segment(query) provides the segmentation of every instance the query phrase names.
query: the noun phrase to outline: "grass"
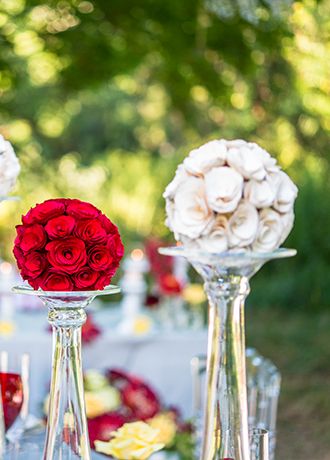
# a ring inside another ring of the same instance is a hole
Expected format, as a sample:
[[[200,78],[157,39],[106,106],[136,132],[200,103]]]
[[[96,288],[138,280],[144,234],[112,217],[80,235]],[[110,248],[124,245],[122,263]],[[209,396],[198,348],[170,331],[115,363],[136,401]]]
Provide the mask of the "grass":
[[[315,460],[330,460],[330,312],[314,313],[306,313],[295,310],[285,311],[278,309],[255,309],[248,305],[246,313],[247,335],[247,344],[254,347],[263,355],[271,359],[281,371],[282,377],[282,385],[278,417],[278,431],[277,460],[304,460],[308,458]]]

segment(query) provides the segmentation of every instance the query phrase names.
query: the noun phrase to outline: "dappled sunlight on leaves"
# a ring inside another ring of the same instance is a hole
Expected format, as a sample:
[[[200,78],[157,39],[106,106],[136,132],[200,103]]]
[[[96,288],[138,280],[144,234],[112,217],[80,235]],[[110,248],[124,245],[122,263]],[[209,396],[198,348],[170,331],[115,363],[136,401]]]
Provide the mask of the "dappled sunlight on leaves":
[[[1,133],[13,143],[22,163],[22,172],[15,193],[22,197],[21,203],[5,204],[5,215],[0,220],[0,231],[5,253],[9,254],[12,236],[6,222],[19,222],[19,213],[35,203],[54,196],[71,196],[94,202],[117,221],[126,239],[138,240],[152,233],[167,238],[171,237],[164,225],[164,204],[162,192],[185,154],[191,149],[212,138],[242,138],[257,142],[273,154],[302,187],[303,200],[307,200],[312,185],[322,191],[329,165],[330,91],[329,1],[296,0],[286,21],[277,21],[269,8],[258,8],[258,25],[239,17],[223,20],[195,0],[159,2],[156,9],[150,2],[143,5],[123,0],[106,1],[65,0],[50,2],[5,0],[0,2],[0,36],[3,48],[0,58]],[[298,249],[311,247],[311,242],[300,238],[303,216],[298,212],[293,243]],[[319,265],[326,264],[327,250],[323,241]],[[315,299],[324,299],[316,288]]]

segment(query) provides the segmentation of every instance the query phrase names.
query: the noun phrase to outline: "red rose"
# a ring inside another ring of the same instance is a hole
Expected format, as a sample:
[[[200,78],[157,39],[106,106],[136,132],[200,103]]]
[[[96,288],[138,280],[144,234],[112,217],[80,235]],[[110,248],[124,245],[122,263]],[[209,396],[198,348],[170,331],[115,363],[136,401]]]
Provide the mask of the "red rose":
[[[77,222],[77,225],[75,231],[75,235],[83,240],[88,244],[95,243],[102,243],[106,241],[107,234],[100,221],[96,219],[85,219]]]
[[[76,237],[68,237],[66,238],[54,240],[47,244],[45,248],[47,252],[47,257],[49,262],[56,270],[70,274],[77,272],[82,267],[87,263],[87,257],[84,242]]]
[[[111,270],[114,260],[112,255],[109,249],[105,246],[99,245],[95,245],[90,248],[88,252],[88,264],[93,270],[100,271],[106,271]]]
[[[117,227],[93,205],[78,200],[64,199],[53,199],[37,205],[29,210],[27,214],[21,218],[23,224],[16,227],[17,233],[13,252],[22,276],[35,289],[40,288],[50,290],[97,290],[102,289],[109,284],[118,266],[123,253],[123,247],[119,236]]]
[[[17,246],[25,253],[43,248],[47,240],[45,232],[43,226],[38,224],[35,224],[30,226],[24,227],[26,226],[20,225],[16,226],[17,234],[15,241],[15,245]]]
[[[99,216],[100,212],[96,207],[89,203],[84,202],[74,199],[76,200],[68,200],[67,208],[66,211],[68,215],[71,215],[76,218],[87,219],[94,218]]]
[[[145,384],[141,383],[133,383],[129,383],[122,389],[121,394],[123,403],[131,410],[135,418],[139,420],[146,420],[153,417],[160,411],[161,407],[160,402],[157,397],[154,391],[152,391],[150,387]]]
[[[109,441],[111,437],[111,433],[119,428],[127,421],[124,416],[117,412],[110,412],[108,413],[88,420],[88,427],[90,442],[91,447],[94,448],[94,444],[95,440]]]
[[[49,238],[53,239],[66,237],[71,235],[75,226],[75,219],[70,216],[63,215],[52,219],[48,221],[47,226],[46,224],[45,229],[49,237]]]
[[[24,267],[24,256],[23,252],[19,247],[15,245],[13,249],[13,253],[16,259],[17,265],[20,270]]]
[[[36,223],[45,223],[50,219],[63,214],[65,210],[65,206],[63,200],[50,199],[52,200],[47,200],[40,204],[38,204],[33,208],[31,208],[29,212],[24,216],[22,216],[22,221],[24,225]]]
[[[108,238],[107,245],[107,246],[110,250],[113,256],[116,260],[119,260],[123,257],[124,253],[124,247],[120,237],[119,233],[112,235]]]
[[[73,276],[75,286],[79,289],[85,289],[93,287],[96,282],[98,278],[98,273],[94,271],[88,267],[84,267],[77,273]]]
[[[116,270],[115,268],[113,271],[109,273],[101,272],[100,275],[95,283],[94,288],[97,290],[102,290],[107,286],[110,284],[112,276],[113,276]]]
[[[41,275],[47,266],[47,261],[44,256],[38,252],[34,251],[26,254],[24,262],[24,268],[22,271],[22,275],[23,279],[36,278]]]
[[[117,226],[112,223],[108,217],[103,214],[98,215],[98,219],[101,223],[103,227],[106,231],[109,234],[118,233],[118,229]]]
[[[36,280],[40,288],[46,291],[73,291],[73,284],[69,276],[68,277],[66,274],[53,272],[48,271],[45,276]]]

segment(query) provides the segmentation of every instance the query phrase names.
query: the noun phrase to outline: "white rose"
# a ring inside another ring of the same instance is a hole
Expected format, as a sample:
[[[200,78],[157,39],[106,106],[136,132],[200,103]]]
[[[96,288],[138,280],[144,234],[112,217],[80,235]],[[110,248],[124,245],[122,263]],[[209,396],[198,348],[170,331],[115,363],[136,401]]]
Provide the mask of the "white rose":
[[[238,148],[245,147],[250,145],[251,144],[245,141],[246,140],[239,139],[236,139],[232,140],[224,140],[228,148]]]
[[[276,189],[274,183],[266,178],[262,181],[257,181],[252,179],[245,184],[244,191],[244,198],[246,199],[257,208],[261,208],[270,207],[273,203],[275,199],[276,193]]]
[[[208,206],[205,193],[205,185],[203,180],[189,175],[186,180],[179,185],[173,200],[167,199],[166,207],[167,213],[167,224],[175,233],[178,238],[181,234],[193,239],[207,233],[211,227],[214,221],[214,216],[212,211]]]
[[[277,164],[277,160],[269,155],[269,158],[264,157],[264,166],[268,174],[269,173],[277,173],[280,171],[280,167]]]
[[[11,190],[14,186],[18,175],[20,171],[20,167],[19,162],[17,158],[13,149],[12,145],[7,141],[0,134],[0,196],[6,196]]]
[[[260,252],[269,252],[274,250],[280,246],[282,240],[283,230],[283,226],[282,219],[281,215],[277,212],[270,208],[264,208],[259,214],[259,219],[260,219],[258,231],[257,236],[252,246],[253,250]]]
[[[221,166],[225,165],[227,149],[224,141],[218,140],[213,140],[200,147],[196,149],[191,151],[189,155],[184,161],[184,166],[187,171],[191,174],[199,176],[203,175],[212,168],[217,166]]]
[[[200,239],[192,239],[181,234],[179,238],[180,243],[182,243],[185,248],[188,249],[195,250],[199,250],[200,248],[200,247],[199,243]]]
[[[165,190],[163,194],[163,196],[165,199],[169,198],[173,198],[179,185],[186,180],[189,176],[184,168],[182,164],[180,164],[177,168],[175,175],[173,179],[168,185]]]
[[[205,182],[207,201],[212,209],[220,213],[227,213],[235,210],[242,196],[243,188],[243,177],[235,170],[229,167],[215,167],[205,175]]]
[[[166,199],[165,203],[165,207],[166,215],[165,224],[170,230],[174,232],[175,239],[177,240],[179,239],[179,235],[176,232],[173,226],[174,216],[174,212],[175,208],[174,201],[171,199]]]
[[[207,236],[205,236],[199,240],[199,245],[202,250],[213,253],[225,252],[228,248],[228,240],[227,235],[228,221],[226,217],[221,215],[218,215],[212,228]]]
[[[282,234],[280,242],[280,245],[286,240],[291,231],[293,227],[294,221],[294,213],[291,209],[291,211],[287,213],[282,215],[281,217],[283,229],[282,230]]]
[[[258,144],[254,143],[250,143],[250,148],[254,150],[256,154],[258,154],[259,155],[261,159],[266,172],[271,173],[275,173],[280,171],[280,167],[277,164],[277,163],[276,159],[271,156],[265,149],[261,148]]]
[[[251,148],[247,142],[245,146],[235,147],[228,149],[227,156],[227,160],[228,164],[234,168],[243,175],[245,179],[250,179],[263,180],[266,175],[266,170],[264,165],[265,157],[263,152],[261,148]]]
[[[229,245],[231,248],[238,247],[245,247],[250,245],[254,240],[256,236],[258,228],[259,220],[257,211],[253,205],[246,201],[242,201],[239,205],[237,209],[234,213],[229,220],[228,231]]]
[[[262,251],[270,251],[279,246],[288,234],[293,225],[293,204],[297,194],[297,188],[285,173],[281,171],[275,159],[266,151],[256,144],[238,140],[228,141],[227,140],[212,141],[191,152],[182,165],[178,167],[175,177],[165,190],[164,196],[166,200],[167,224],[174,232],[177,239],[194,247],[198,247],[218,252],[229,248],[238,250],[242,247]],[[215,222],[215,213],[221,214],[221,218]],[[224,225],[224,219],[229,219],[228,224]],[[227,214],[232,214],[230,218]]]
[[[275,200],[273,206],[275,209],[281,213],[287,213],[293,209],[294,202],[296,198],[298,193],[298,189],[292,181],[287,174],[282,171],[280,171],[278,175],[278,188]]]

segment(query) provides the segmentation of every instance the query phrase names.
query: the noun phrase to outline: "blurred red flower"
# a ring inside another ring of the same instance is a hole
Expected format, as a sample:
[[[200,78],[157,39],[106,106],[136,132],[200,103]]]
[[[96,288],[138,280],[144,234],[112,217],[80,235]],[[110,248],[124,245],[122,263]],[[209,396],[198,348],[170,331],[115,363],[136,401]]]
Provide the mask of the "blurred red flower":
[[[161,410],[161,403],[155,391],[141,379],[118,369],[109,369],[106,374],[109,382],[119,390],[121,394],[122,402],[128,412],[134,419],[141,420],[145,420],[154,416]]]
[[[89,314],[87,314],[87,318],[85,323],[82,327],[82,342],[87,344],[93,342],[97,337],[101,335],[101,330],[96,323],[94,323],[92,316]]]
[[[173,274],[169,273],[162,275],[158,278],[160,292],[164,295],[177,295],[181,293],[183,288],[182,284],[179,281]]]
[[[165,274],[173,272],[173,258],[169,256],[164,256],[158,253],[158,249],[164,246],[164,242],[160,240],[155,238],[150,238],[152,239],[148,239],[145,245],[145,251],[149,261],[152,274],[156,277],[160,276],[161,274]]]
[[[94,444],[95,440],[108,441],[111,439],[111,433],[121,427],[127,420],[123,415],[118,412],[110,412],[97,417],[92,419],[88,419],[88,427],[90,442],[91,447],[94,448]]]
[[[150,387],[143,383],[129,383],[121,390],[121,395],[123,404],[130,410],[135,418],[139,420],[146,420],[156,415],[161,409],[161,405],[159,400],[156,394]]]

